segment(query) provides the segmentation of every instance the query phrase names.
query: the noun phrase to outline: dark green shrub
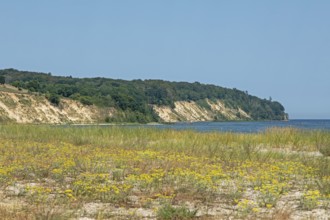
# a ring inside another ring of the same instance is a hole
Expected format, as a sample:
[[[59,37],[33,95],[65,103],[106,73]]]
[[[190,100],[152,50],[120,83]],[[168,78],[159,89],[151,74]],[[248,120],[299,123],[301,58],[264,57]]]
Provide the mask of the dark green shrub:
[[[80,101],[83,105],[93,105],[93,102],[90,97],[82,97],[81,96]]]
[[[53,104],[57,106],[60,104],[60,99],[59,95],[53,94],[48,94],[46,98]]]
[[[0,76],[0,84],[5,84],[6,81],[4,76]]]

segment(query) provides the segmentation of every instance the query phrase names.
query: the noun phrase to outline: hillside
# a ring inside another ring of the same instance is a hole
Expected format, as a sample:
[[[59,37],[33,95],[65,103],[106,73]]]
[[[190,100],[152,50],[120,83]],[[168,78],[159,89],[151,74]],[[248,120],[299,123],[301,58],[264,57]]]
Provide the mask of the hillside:
[[[42,95],[32,94],[24,91],[20,91],[8,85],[0,85],[0,122],[32,123],[61,123],[94,123],[103,120],[104,117],[112,115],[113,109],[99,108],[95,106],[87,106],[73,100],[63,98],[57,106],[52,104]]]
[[[8,119],[18,122],[32,122],[61,123],[70,122],[74,123],[83,122],[138,122],[142,123],[155,122],[198,121],[252,120],[286,120],[287,116],[282,105],[278,102],[259,98],[237,89],[230,89],[212,85],[207,85],[198,83],[176,82],[171,82],[159,80],[137,80],[129,81],[104,78],[78,78],[54,76],[50,74],[20,71],[13,69],[0,70],[0,82],[12,85],[11,89],[7,86],[2,86],[0,90],[0,118],[4,120]],[[35,112],[35,115],[40,115],[39,109],[47,112],[52,120],[33,116],[30,112]],[[19,120],[25,117],[29,117],[31,119]],[[85,114],[79,113],[81,109]],[[25,103],[25,99],[31,100]]]

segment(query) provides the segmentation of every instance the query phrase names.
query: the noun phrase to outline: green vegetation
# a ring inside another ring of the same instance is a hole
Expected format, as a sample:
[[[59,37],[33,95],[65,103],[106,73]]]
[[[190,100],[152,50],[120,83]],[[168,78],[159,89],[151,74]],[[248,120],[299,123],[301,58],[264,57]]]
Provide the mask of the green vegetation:
[[[0,76],[0,84],[5,84],[6,80],[5,82],[5,76]]]
[[[247,93],[236,89],[230,89],[212,85],[205,85],[197,82],[193,83],[181,82],[171,82],[159,80],[136,80],[130,81],[109,79],[105,78],[78,78],[54,76],[50,74],[21,71],[13,69],[0,70],[0,77],[5,78],[6,82],[18,88],[40,93],[45,94],[52,104],[58,104],[61,97],[65,97],[77,100],[86,105],[96,105],[102,107],[113,107],[120,110],[115,118],[107,119],[109,122],[114,121],[138,122],[143,123],[155,121],[159,121],[158,117],[154,112],[151,105],[162,105],[174,107],[174,101],[194,101],[206,108],[210,108],[205,100],[206,99],[214,100],[221,99],[228,107],[236,109],[240,108],[249,114],[253,120],[282,120],[287,117],[283,107],[279,102],[258,98]],[[216,120],[225,120],[220,115]]]
[[[330,156],[330,143],[329,142],[319,147],[319,151],[324,155],[326,156]]]
[[[55,105],[59,105],[60,103],[60,96],[56,94],[47,94],[46,97],[51,103]]]
[[[147,216],[162,219],[182,219],[215,217],[214,219],[242,218],[247,219],[274,219],[274,216],[287,216],[292,218],[303,215],[313,218],[330,217],[330,166],[329,157],[318,155],[319,143],[330,144],[330,135],[329,131],[310,131],[287,128],[274,128],[261,133],[248,134],[220,132],[201,133],[190,131],[162,130],[146,128],[113,126],[105,127],[92,126],[88,127],[31,125],[0,125],[0,201],[7,201],[0,206],[0,216],[6,216],[10,219],[65,219],[82,217],[101,219],[141,219]],[[318,216],[316,209],[325,211]]]
[[[157,218],[161,220],[171,220],[175,219],[180,220],[192,219],[196,216],[197,210],[190,211],[188,208],[184,207],[174,207],[170,204],[166,204],[159,208],[159,209],[157,213]]]

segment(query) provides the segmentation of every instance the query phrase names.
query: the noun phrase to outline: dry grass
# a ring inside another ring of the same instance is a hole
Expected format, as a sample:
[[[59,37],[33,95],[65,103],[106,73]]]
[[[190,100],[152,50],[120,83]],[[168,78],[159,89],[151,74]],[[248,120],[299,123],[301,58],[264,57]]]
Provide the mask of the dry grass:
[[[63,219],[83,217],[90,217],[102,219],[113,218],[140,218],[148,216],[156,218],[159,208],[166,207],[164,216],[173,214],[179,219],[193,218],[196,214],[199,219],[236,218],[251,219],[255,218],[288,219],[298,212],[308,213],[312,210],[321,209],[329,216],[330,193],[327,189],[330,184],[330,171],[329,158],[305,153],[316,151],[319,143],[326,143],[330,136],[329,132],[319,131],[302,131],[294,129],[272,129],[263,133],[253,134],[225,133],[201,133],[190,131],[180,131],[125,127],[92,127],[13,125],[0,125],[0,190],[6,198],[6,205],[17,202],[14,209],[0,208],[0,215],[8,219]],[[301,153],[294,154],[285,152],[294,150]],[[273,151],[274,147],[281,151]]]

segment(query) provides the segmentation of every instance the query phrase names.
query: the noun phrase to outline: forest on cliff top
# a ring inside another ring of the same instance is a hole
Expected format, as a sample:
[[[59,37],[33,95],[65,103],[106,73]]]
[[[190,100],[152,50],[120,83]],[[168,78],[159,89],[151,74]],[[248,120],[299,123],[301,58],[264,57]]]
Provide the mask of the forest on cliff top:
[[[187,82],[173,82],[161,80],[123,80],[97,77],[93,78],[74,78],[70,76],[54,76],[50,73],[41,73],[37,72],[21,71],[14,69],[2,69],[0,75],[3,83],[10,84],[20,89],[25,89],[31,92],[36,92],[44,95],[55,105],[59,103],[60,99],[64,97],[79,101],[86,105],[95,105],[101,107],[113,107],[125,113],[126,121],[143,123],[160,121],[158,117],[153,110],[152,105],[169,106],[173,108],[176,101],[194,101],[205,108],[209,108],[208,103],[204,100],[220,100],[225,103],[226,107],[236,109],[240,108],[251,116],[252,120],[283,120],[287,118],[283,105],[276,101],[269,99],[262,99],[255,96],[251,95],[246,91],[241,91],[237,89],[231,89],[213,85],[202,84],[198,82],[191,83]]]

